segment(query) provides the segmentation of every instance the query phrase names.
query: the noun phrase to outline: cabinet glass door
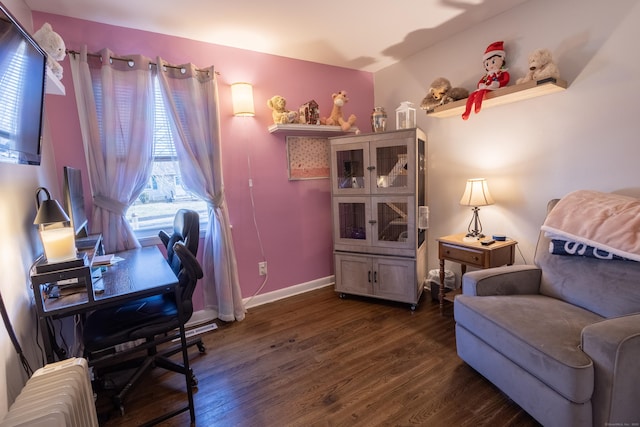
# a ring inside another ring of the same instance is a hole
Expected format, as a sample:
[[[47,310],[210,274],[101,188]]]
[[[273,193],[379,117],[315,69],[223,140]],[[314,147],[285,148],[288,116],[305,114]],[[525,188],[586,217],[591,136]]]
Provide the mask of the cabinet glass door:
[[[336,244],[343,244],[353,246],[369,245],[371,242],[370,229],[371,225],[370,220],[370,214],[369,199],[366,197],[340,197],[334,204],[334,236]]]
[[[352,188],[361,189],[365,188],[365,170],[367,173],[365,161],[365,151],[361,146],[360,148],[336,150],[335,157],[335,169],[337,177],[337,184],[339,189],[347,189]]]
[[[407,140],[383,141],[376,142],[372,144],[372,153],[375,175],[375,180],[372,184],[375,193],[404,192],[413,192],[415,184],[414,182],[415,174],[415,161],[414,144],[411,139]]]
[[[415,215],[413,207],[414,201],[414,197],[396,197],[392,196],[386,197],[382,196],[373,198],[372,212],[375,216],[374,223],[375,224],[372,244],[377,246],[398,247],[412,247],[415,243]]]

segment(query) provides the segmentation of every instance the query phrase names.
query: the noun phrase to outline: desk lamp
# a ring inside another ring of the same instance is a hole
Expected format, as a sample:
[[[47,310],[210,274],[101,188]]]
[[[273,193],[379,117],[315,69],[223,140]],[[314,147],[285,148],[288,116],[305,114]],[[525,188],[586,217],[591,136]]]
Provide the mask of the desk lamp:
[[[55,263],[75,259],[76,255],[76,251],[74,231],[70,223],[70,219],[56,200],[51,199],[51,195],[47,189],[43,187],[39,187],[36,191],[36,203],[37,213],[33,224],[39,225],[39,233],[43,246],[46,259],[48,263]],[[40,201],[40,195],[43,191],[46,196],[45,200]]]
[[[484,178],[474,178],[467,181],[465,190],[460,202],[461,205],[472,207],[473,215],[468,227],[468,233],[464,240],[469,241],[477,240],[485,237],[482,233],[482,226],[478,215],[479,210],[478,206],[484,206],[493,204],[494,201],[489,193],[487,183]]]

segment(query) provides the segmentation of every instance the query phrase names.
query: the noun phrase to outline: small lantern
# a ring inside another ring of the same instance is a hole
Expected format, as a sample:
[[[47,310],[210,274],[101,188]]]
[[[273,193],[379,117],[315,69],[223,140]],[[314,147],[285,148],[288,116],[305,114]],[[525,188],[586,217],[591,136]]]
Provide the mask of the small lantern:
[[[403,101],[400,105],[396,110],[396,129],[408,129],[416,127],[416,109],[412,103],[408,101]]]
[[[49,191],[43,187],[39,187],[36,191],[36,202],[37,212],[34,224],[39,225],[39,233],[43,246],[46,259],[48,263],[55,263],[75,259],[76,257],[76,250],[74,230],[71,226],[70,219],[56,200],[52,200]],[[40,194],[43,190],[47,198],[41,202]]]

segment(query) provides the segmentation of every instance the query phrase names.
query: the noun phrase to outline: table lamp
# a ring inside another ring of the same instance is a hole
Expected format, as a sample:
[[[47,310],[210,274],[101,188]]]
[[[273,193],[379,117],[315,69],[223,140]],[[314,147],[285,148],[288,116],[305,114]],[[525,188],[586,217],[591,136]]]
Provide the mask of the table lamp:
[[[468,241],[477,240],[485,237],[482,233],[482,226],[479,217],[479,206],[493,205],[494,201],[489,193],[486,179],[482,178],[475,178],[467,180],[465,191],[460,201],[461,205],[472,207],[473,215],[468,227],[468,233],[464,239]]]
[[[36,203],[37,213],[33,224],[39,225],[39,233],[43,246],[46,259],[48,263],[55,263],[75,259],[76,255],[75,237],[73,228],[71,226],[70,219],[56,200],[51,199],[51,195],[47,189],[43,187],[39,187],[36,191]],[[43,191],[46,196],[45,200],[40,201],[40,195]]]

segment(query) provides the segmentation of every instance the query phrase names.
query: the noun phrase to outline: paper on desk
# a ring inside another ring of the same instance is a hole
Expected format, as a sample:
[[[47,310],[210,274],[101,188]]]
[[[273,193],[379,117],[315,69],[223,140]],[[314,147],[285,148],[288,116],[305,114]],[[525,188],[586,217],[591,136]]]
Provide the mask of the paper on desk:
[[[103,265],[109,265],[113,263],[114,254],[108,254],[106,255],[97,255],[94,257],[92,265],[96,266]]]

